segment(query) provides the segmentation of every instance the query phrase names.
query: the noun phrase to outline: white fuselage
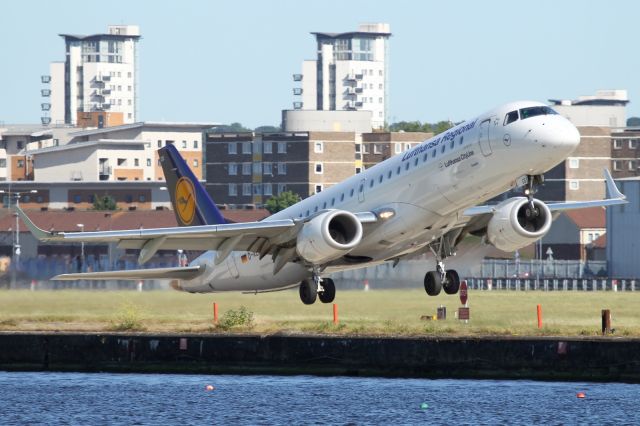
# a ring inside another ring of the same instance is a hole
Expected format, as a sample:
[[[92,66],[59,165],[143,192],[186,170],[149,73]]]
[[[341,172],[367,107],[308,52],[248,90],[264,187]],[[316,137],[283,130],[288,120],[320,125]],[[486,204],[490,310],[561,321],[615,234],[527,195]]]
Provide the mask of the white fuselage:
[[[422,249],[430,242],[466,220],[461,213],[466,209],[484,202],[515,186],[518,178],[524,175],[540,175],[565,159],[579,144],[579,133],[571,123],[560,115],[540,115],[518,120],[507,124],[506,116],[509,112],[544,104],[533,102],[516,102],[502,106],[463,123],[334,186],[269,217],[264,221],[280,219],[303,219],[323,210],[338,209],[356,213],[390,207],[396,215],[365,233],[361,242],[349,255],[370,260],[356,264],[327,267],[324,272],[334,272],[339,270],[366,267]],[[223,262],[214,267],[216,251],[209,251],[194,260],[191,265],[205,265],[205,272],[194,280],[181,282],[181,288],[187,291],[201,292],[214,291],[262,291],[293,286],[310,276],[309,268],[299,263],[289,263],[274,276],[272,258],[268,255],[261,260],[254,253],[234,252]]]

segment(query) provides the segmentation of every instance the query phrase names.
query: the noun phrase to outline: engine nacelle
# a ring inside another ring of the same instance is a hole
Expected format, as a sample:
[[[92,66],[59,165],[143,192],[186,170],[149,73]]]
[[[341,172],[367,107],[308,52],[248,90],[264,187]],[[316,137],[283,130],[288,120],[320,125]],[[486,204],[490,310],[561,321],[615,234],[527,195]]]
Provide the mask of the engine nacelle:
[[[533,204],[538,214],[531,214],[529,203],[527,198],[523,197],[517,197],[506,200],[497,206],[497,209],[488,224],[487,231],[487,237],[490,243],[497,248],[503,251],[511,252],[524,247],[534,242],[545,235],[549,231],[552,221],[552,216],[550,211],[546,204],[540,200],[534,199]]]
[[[297,253],[306,261],[316,265],[320,265],[345,255],[359,244],[362,238],[362,225],[355,215],[349,212],[340,210],[333,210],[318,215],[305,224],[297,237]]]

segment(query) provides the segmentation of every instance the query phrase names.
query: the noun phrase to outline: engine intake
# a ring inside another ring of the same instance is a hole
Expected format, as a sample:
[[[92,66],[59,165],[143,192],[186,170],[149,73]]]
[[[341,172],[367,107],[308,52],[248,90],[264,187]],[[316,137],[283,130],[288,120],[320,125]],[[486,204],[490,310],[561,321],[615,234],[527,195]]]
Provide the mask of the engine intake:
[[[535,199],[533,201],[534,210],[532,211],[528,199],[524,197],[518,197],[509,199],[498,205],[496,210],[487,227],[487,237],[490,243],[500,250],[510,252],[524,247],[534,242],[545,235],[549,231],[552,221],[552,215],[547,205],[542,201]]]
[[[340,210],[335,210],[322,213],[312,219],[304,225],[297,238],[296,248],[299,255],[308,262],[317,265],[325,263],[345,255],[359,244],[362,238],[362,225],[355,215],[349,212]]]

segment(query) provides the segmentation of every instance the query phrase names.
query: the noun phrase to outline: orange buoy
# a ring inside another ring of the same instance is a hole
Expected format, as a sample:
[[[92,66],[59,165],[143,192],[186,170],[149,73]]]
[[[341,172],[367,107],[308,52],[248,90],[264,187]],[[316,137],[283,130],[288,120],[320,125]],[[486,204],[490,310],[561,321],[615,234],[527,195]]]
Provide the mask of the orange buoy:
[[[578,392],[576,396],[578,397],[576,398],[581,398],[581,399],[586,397],[585,393],[583,392]]]
[[[214,386],[210,385],[206,385],[205,388],[206,391],[213,391],[215,389]]]

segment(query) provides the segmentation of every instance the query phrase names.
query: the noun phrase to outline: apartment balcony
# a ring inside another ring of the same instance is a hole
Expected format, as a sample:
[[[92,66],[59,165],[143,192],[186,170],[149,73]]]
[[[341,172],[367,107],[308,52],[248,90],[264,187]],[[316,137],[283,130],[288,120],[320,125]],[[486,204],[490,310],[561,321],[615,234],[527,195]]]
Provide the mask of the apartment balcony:
[[[293,94],[296,95],[302,95],[303,93],[303,89],[301,88],[293,88]]]
[[[51,107],[51,104],[49,103],[41,103],[41,110],[44,111],[50,111]]]
[[[355,106],[355,102],[351,101],[350,101],[346,103],[344,107],[345,110],[356,110]]]
[[[100,180],[107,180],[107,178],[113,174],[112,167],[108,165],[104,164],[100,164],[99,167],[99,176]]]
[[[104,88],[100,90],[100,94],[103,95],[110,95],[111,93],[111,89],[105,88]]]
[[[363,102],[359,101],[356,101],[354,104],[354,105],[356,108],[360,108],[363,107]]]
[[[302,81],[303,79],[303,75],[301,74],[293,74],[293,81],[298,82]]]
[[[51,117],[41,117],[41,122],[43,126],[46,126],[50,124],[51,122]]]
[[[51,90],[49,89],[41,89],[41,96],[44,97],[50,97],[51,95]]]
[[[298,110],[302,109],[303,105],[303,102],[294,102],[293,104],[293,108],[297,110]]]
[[[51,82],[51,76],[47,75],[42,75],[41,78],[41,82],[45,84],[47,84]]]
[[[355,93],[358,94],[362,94],[363,92],[363,88],[361,87],[356,87],[355,89]]]

